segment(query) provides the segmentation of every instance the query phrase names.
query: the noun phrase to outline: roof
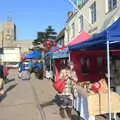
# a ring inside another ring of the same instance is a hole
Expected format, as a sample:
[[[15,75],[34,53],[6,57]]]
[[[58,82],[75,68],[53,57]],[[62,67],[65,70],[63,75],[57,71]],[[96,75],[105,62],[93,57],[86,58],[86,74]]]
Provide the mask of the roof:
[[[81,32],[77,37],[68,43],[68,45],[73,45],[84,41],[91,37],[91,35],[86,32]]]

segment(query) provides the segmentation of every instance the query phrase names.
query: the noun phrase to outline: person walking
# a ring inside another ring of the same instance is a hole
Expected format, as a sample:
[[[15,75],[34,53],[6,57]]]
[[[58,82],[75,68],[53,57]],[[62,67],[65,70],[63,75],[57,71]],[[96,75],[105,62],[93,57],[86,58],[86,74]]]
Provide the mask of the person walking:
[[[76,73],[74,70],[74,65],[71,61],[69,64],[64,67],[66,68],[63,68],[60,72],[60,78],[61,80],[65,80],[65,86],[62,93],[60,95],[60,115],[64,118],[66,117],[65,114],[66,111],[68,118],[71,118],[71,112],[73,107],[73,103],[74,97],[77,97],[76,83],[78,80]]]
[[[8,70],[9,71],[7,66],[5,62],[4,64],[3,69],[3,78],[5,85],[8,81],[8,77],[7,79],[8,74]]]
[[[4,77],[3,66],[0,60],[0,96],[4,95],[5,91],[4,90],[4,79],[3,81]]]

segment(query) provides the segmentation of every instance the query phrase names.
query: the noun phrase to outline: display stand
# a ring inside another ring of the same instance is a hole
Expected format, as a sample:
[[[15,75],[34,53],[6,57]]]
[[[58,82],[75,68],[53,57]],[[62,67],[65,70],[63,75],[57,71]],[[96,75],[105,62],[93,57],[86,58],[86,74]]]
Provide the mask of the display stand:
[[[108,100],[107,102],[108,96],[108,91],[106,92],[101,93],[97,93],[91,94],[85,91],[85,89],[79,86],[77,86],[78,92],[78,96],[74,101],[74,109],[78,112],[80,113],[80,117],[81,117],[85,120],[95,120],[95,116],[98,115],[104,114],[108,114]],[[113,114],[110,116],[116,120],[116,113],[120,112],[120,95],[116,93],[111,91],[110,93],[111,95],[111,113]]]

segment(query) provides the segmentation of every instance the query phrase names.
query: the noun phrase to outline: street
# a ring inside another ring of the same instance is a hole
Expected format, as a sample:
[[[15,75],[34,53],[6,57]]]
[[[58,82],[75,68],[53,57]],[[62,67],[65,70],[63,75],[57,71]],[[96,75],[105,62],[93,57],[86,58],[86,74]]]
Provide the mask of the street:
[[[62,119],[59,113],[59,108],[56,103],[55,100],[56,91],[53,89],[51,81],[44,78],[43,80],[40,80],[35,77],[33,73],[31,76],[31,80],[26,80],[24,81],[18,78],[18,74],[17,70],[11,70],[9,75],[8,78],[13,80],[8,81],[8,82],[5,86],[6,92],[6,96],[3,97],[5,98],[0,99],[0,120],[64,120]],[[80,120],[76,112],[74,110],[72,113],[72,120]],[[96,116],[96,120],[105,120],[102,116],[98,116],[97,118]],[[68,119],[63,119],[66,120]]]
[[[49,103],[48,105],[49,107],[45,106],[44,109],[41,106],[41,104],[52,102],[52,98],[53,100],[55,92],[53,89],[51,92],[50,82],[46,80],[37,80],[33,74],[30,81],[23,81],[18,78],[18,75],[16,71],[12,71],[10,77],[13,77],[14,75],[15,80],[10,82],[5,85],[5,88],[7,92],[6,96],[1,100],[0,107],[0,120],[57,120],[55,119],[59,120],[60,118],[58,110],[56,105],[53,105],[49,106]]]
[[[18,78],[18,73],[14,70],[10,71],[10,73],[9,78],[11,79],[15,78],[16,79],[12,80],[5,85],[6,92],[6,96],[5,97],[1,99],[0,108],[0,120],[62,120],[61,116],[59,114],[59,109],[57,105],[53,102],[55,94],[56,94],[54,89],[52,87],[52,82],[48,80],[44,79],[44,80],[37,80],[33,74],[31,76],[31,80],[22,81],[22,80]],[[78,117],[74,115],[73,118],[74,120]]]

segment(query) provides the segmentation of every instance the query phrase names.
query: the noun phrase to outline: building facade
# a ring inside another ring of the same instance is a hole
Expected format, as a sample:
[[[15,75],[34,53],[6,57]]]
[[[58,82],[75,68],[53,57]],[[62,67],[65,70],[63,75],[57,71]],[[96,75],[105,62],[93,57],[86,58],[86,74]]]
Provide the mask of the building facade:
[[[9,19],[5,22],[0,24],[0,48],[5,47],[14,47],[12,48],[16,47],[20,47],[21,49],[22,54],[23,52],[27,52],[29,49],[30,47],[31,49],[32,44],[32,40],[28,40],[24,41],[26,40],[22,40],[20,41],[16,40],[16,25],[12,22],[10,18],[7,18]]]
[[[16,41],[14,42],[14,46],[22,48],[21,49],[21,53],[23,54],[28,52],[30,48],[31,49],[33,47],[32,44],[32,40],[25,40],[27,41],[23,40],[25,41],[22,40],[20,41]]]
[[[83,31],[90,33],[92,35],[93,35],[102,31],[103,30],[115,21],[120,15],[120,0],[77,0],[76,5],[77,6],[79,10],[75,10],[73,11],[73,15],[68,18],[65,28],[65,44],[72,40]]]
[[[63,28],[57,36],[56,40],[59,45],[64,46],[65,45],[64,42],[65,30],[65,28]]]
[[[0,31],[0,46],[2,47],[13,46],[13,42],[16,41],[16,25],[10,20],[8,20],[8,21],[1,24]]]

